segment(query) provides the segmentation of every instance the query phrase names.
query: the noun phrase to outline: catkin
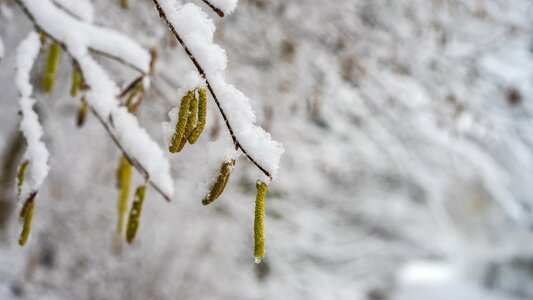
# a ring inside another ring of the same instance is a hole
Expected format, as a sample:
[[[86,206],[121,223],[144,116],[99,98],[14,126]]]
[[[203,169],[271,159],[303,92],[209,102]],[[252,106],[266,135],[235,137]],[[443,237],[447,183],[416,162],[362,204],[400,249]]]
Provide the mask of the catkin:
[[[120,6],[123,8],[128,8],[129,4],[129,1],[127,0],[120,0]]]
[[[17,196],[20,196],[22,190],[22,186],[24,182],[26,171],[29,164],[29,160],[24,160],[21,164],[18,171],[17,178]]]
[[[59,43],[54,42],[50,45],[47,59],[43,76],[43,82],[42,80],[43,90],[47,93],[51,93],[54,87],[59,60],[61,51],[61,47]]]
[[[132,165],[123,154],[120,159],[119,166],[117,173],[117,180],[118,186],[120,190],[119,197],[117,203],[118,216],[117,225],[117,233],[121,234],[123,231],[125,217],[127,210],[128,201],[132,174]]]
[[[170,153],[175,153],[181,151],[180,147],[182,139],[186,138],[184,136],[188,118],[189,114],[189,109],[190,103],[194,98],[194,91],[189,91],[182,99],[179,112],[178,121],[176,125],[176,129],[171,141],[169,148]]]
[[[210,190],[206,197],[202,201],[202,205],[208,205],[216,200],[221,195],[225,188],[229,180],[233,167],[235,164],[235,160],[228,162],[224,162],[221,167],[219,173],[215,182],[211,185]]]
[[[195,96],[191,101],[189,108],[189,116],[186,128],[185,136],[186,138],[182,139],[186,142],[194,130],[197,125],[198,103],[198,99],[195,94]]]
[[[72,78],[72,84],[70,92],[70,94],[72,97],[76,97],[78,93],[79,88],[81,84],[81,74],[78,68],[74,67],[73,69]]]
[[[85,123],[85,121],[88,109],[88,102],[84,99],[86,98],[82,98],[81,104],[79,108],[78,107],[77,122],[77,126],[80,127]]]
[[[198,120],[196,126],[188,138],[189,144],[193,144],[197,141],[201,134],[204,128],[206,123],[207,103],[207,96],[205,88],[202,88],[198,89]]]
[[[26,201],[20,213],[20,218],[23,223],[23,228],[21,234],[20,233],[19,244],[20,246],[24,246],[28,240],[31,229],[31,222],[32,222],[35,198],[37,194],[36,192],[33,192]]]
[[[137,232],[140,225],[140,219],[146,191],[146,185],[142,185],[137,188],[132,206],[130,210],[127,227],[126,234],[126,238],[127,242],[131,244],[134,240]]]
[[[255,207],[254,230],[254,255],[256,263],[261,262],[265,255],[265,232],[264,228],[265,208],[264,203],[266,195],[268,191],[268,186],[265,182],[259,181],[256,184],[257,191],[256,198]]]

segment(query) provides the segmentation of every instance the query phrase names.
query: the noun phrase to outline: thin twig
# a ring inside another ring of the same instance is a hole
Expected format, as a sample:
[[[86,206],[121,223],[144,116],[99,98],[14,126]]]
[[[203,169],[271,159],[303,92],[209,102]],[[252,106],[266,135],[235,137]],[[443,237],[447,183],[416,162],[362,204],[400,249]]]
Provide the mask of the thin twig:
[[[218,17],[224,17],[224,12],[219,8],[212,4],[210,1],[206,0],[201,0],[207,5],[215,12],[220,16]]]
[[[150,175],[145,167],[134,158],[128,154],[123,146],[112,131],[108,124],[104,120],[94,109],[95,108],[91,107],[92,112],[100,122],[115,144],[123,153],[128,160],[136,169],[150,184],[167,202],[172,201],[170,197],[164,193],[160,187],[152,181],[150,179]],[[19,6],[31,22],[37,31],[44,33],[47,37],[61,45],[61,46],[69,55],[72,59],[75,65],[79,70],[83,78],[84,77],[83,72],[78,61],[68,50],[65,44],[61,41],[53,36],[39,25],[27,7],[23,4],[21,0],[14,0]],[[141,78],[144,76],[142,74]],[[134,82],[138,80],[136,79]]]
[[[240,149],[245,156],[249,160],[262,172],[272,181],[272,175],[253,158],[243,147],[240,143],[235,135],[233,130],[225,113],[221,106],[219,101],[212,87],[207,78],[204,70],[182,39],[171,22],[169,20],[165,12],[160,5],[159,0],[153,0],[155,6],[160,16],[164,21],[175,37],[181,45],[188,56],[200,74],[205,80],[209,91],[213,98],[220,112],[229,131],[236,149]]]

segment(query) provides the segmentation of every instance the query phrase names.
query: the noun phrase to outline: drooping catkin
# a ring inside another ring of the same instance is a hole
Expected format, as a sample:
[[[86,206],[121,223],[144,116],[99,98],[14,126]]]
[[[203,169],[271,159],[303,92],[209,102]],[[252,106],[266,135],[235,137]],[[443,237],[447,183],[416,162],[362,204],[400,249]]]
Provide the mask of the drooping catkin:
[[[176,129],[171,141],[169,148],[170,153],[175,153],[181,151],[180,147],[182,139],[186,139],[186,137],[184,136],[188,118],[189,116],[189,107],[190,103],[194,98],[194,91],[189,91],[182,99],[179,112],[178,121],[176,125]]]
[[[29,164],[29,160],[24,160],[21,164],[18,171],[17,178],[17,196],[21,196],[20,195],[22,191],[22,186],[24,182],[26,171]]]
[[[196,126],[188,138],[189,144],[193,144],[197,141],[201,134],[204,128],[206,123],[207,103],[207,94],[205,88],[199,88],[198,91],[198,118]]]
[[[191,100],[189,108],[189,115],[186,128],[185,136],[186,138],[182,139],[186,142],[194,130],[197,125],[198,104],[198,99],[195,94],[193,99]]]
[[[126,233],[126,238],[127,242],[131,244],[134,240],[136,236],[138,229],[140,225],[140,219],[143,205],[145,197],[146,187],[145,185],[140,185],[136,190],[129,216],[128,221]]]
[[[120,6],[123,8],[128,8],[129,4],[129,1],[127,0],[120,0]]]
[[[75,67],[73,68],[72,77],[72,83],[71,87],[70,94],[72,97],[76,97],[81,84],[81,74],[77,67]]]
[[[47,59],[43,76],[43,82],[42,80],[43,90],[47,93],[51,93],[54,87],[55,83],[57,70],[61,51],[61,47],[59,43],[54,42],[50,45]]]
[[[256,263],[260,263],[265,255],[265,232],[264,228],[265,208],[265,198],[268,191],[268,186],[265,182],[257,181],[256,186],[257,190],[255,206],[254,231],[254,255]]]
[[[235,160],[231,160],[231,161],[223,163],[220,169],[219,173],[215,182],[211,185],[210,190],[207,195],[202,201],[202,205],[208,205],[216,200],[221,195],[225,188],[228,182],[234,166],[235,164]]]
[[[79,108],[78,107],[77,122],[77,126],[80,127],[84,125],[86,117],[88,110],[88,103],[85,99],[84,96],[81,101],[81,104]]]
[[[119,162],[119,166],[117,172],[117,183],[120,191],[117,203],[118,218],[117,223],[117,233],[120,234],[123,232],[125,217],[127,210],[129,194],[131,184],[132,170],[132,165],[124,155],[122,155]]]
[[[26,201],[20,213],[20,218],[23,224],[23,228],[20,235],[19,240],[19,245],[24,246],[28,240],[31,229],[31,224],[33,216],[35,197],[36,199],[37,192],[32,192]]]

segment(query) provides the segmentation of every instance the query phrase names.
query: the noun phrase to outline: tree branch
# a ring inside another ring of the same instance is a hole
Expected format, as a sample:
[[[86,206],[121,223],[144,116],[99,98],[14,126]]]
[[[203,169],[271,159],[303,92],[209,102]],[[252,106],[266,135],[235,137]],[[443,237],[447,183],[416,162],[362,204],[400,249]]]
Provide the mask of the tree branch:
[[[197,60],[178,33],[173,25],[169,20],[165,12],[160,5],[159,0],[153,0],[155,6],[160,16],[164,21],[175,37],[181,45],[188,56],[200,74],[205,80],[209,91],[213,98],[222,116],[226,126],[230,134],[236,149],[240,149],[247,159],[253,163],[259,170],[272,180],[272,175],[253,158],[243,147],[240,143],[235,135],[232,127],[224,111],[221,106],[219,101],[212,87],[207,78],[204,70]],[[210,3],[204,0],[205,3]]]
[[[123,153],[123,154],[127,159],[153,188],[168,202],[170,202],[171,198],[163,192],[161,188],[156,184],[150,180],[150,175],[144,166],[135,159],[135,158],[128,154],[123,146],[112,131],[107,122],[91,107],[92,112],[100,122],[115,144]],[[76,58],[71,54],[65,44],[61,41],[53,36],[38,24],[35,19],[31,13],[23,3],[19,0],[14,0],[19,6],[31,22],[36,30],[45,34],[49,38],[55,42],[59,43],[66,53],[72,58],[73,62],[78,68],[83,78],[83,70],[79,67],[80,65]],[[134,82],[139,82],[137,78]],[[143,74],[140,78],[144,78]],[[122,62],[121,59],[117,61]]]

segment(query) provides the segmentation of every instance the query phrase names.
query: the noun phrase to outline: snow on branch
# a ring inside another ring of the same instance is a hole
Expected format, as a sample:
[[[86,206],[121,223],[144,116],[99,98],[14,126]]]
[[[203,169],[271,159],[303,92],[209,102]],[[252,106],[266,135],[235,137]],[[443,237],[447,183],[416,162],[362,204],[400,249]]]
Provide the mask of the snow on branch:
[[[203,0],[203,2],[207,4],[214,11],[221,17],[223,17],[232,13],[236,7],[238,0]]]
[[[55,4],[67,11],[78,18],[88,22],[92,22],[94,18],[94,10],[92,5],[89,0],[53,0]]]
[[[118,87],[105,70],[94,60],[89,51],[94,50],[114,58],[136,69],[144,75],[148,73],[150,66],[150,57],[149,53],[128,37],[112,30],[98,27],[74,17],[48,0],[15,0],[23,9],[38,30],[43,32],[56,42],[60,43],[72,58],[80,72],[87,86],[86,99],[93,112],[101,122],[115,143],[124,153],[126,157],[155,189],[168,201],[174,192],[173,181],[170,174],[170,165],[163,152],[140,125],[135,117],[129,114],[126,108],[122,107],[116,97],[121,93]]]
[[[20,199],[28,199],[31,194],[37,191],[47,176],[49,169],[48,161],[49,153],[45,145],[41,140],[43,134],[43,130],[38,120],[38,116],[33,109],[35,101],[31,96],[33,88],[30,82],[30,73],[40,49],[40,43],[38,34],[32,31],[28,37],[23,40],[17,50],[16,67],[16,85],[20,95],[20,106],[22,117],[20,128],[27,141],[27,149],[24,155],[24,161],[20,168],[25,170],[18,179],[19,193]]]
[[[282,146],[279,142],[272,140],[270,135],[255,124],[255,115],[252,109],[249,98],[231,84],[225,82],[225,72],[227,60],[225,51],[218,45],[213,43],[213,36],[215,29],[213,22],[196,4],[188,3],[182,6],[171,0],[153,0],[160,15],[181,45],[200,74],[205,80],[207,87],[217,106],[224,120],[233,141],[234,147],[240,150],[264,175],[263,181],[270,181],[277,175],[280,157],[284,151]],[[218,5],[229,12],[235,7],[237,1],[210,1],[214,5]]]

